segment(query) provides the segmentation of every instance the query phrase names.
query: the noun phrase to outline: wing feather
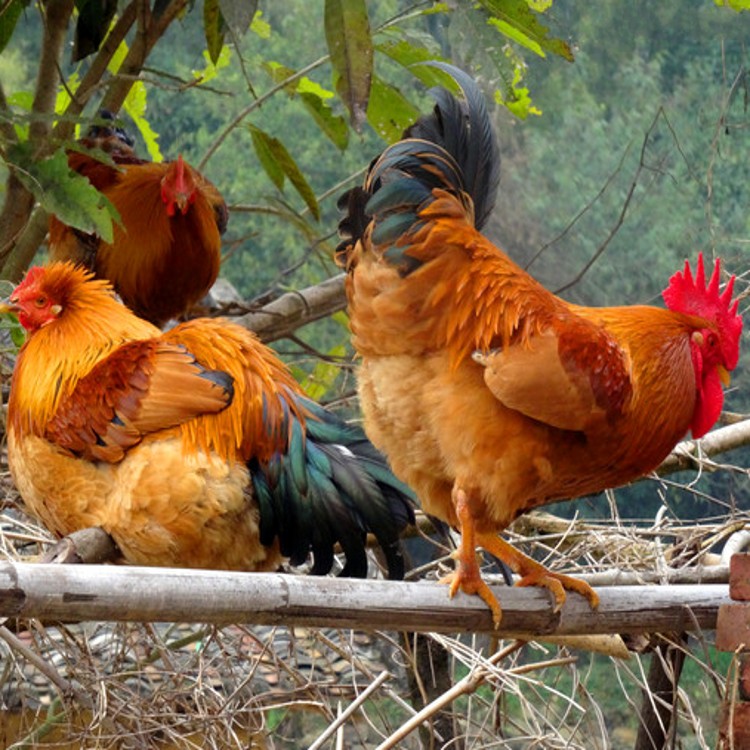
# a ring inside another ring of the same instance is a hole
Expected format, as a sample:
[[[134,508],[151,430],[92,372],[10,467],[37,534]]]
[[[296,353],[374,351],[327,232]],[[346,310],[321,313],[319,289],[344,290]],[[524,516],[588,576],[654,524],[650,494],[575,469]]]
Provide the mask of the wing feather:
[[[96,365],[85,377],[81,378],[70,396],[63,400],[47,427],[46,437],[58,445],[89,460],[115,462],[121,460],[128,449],[142,440],[146,435],[181,424],[200,415],[222,411],[231,403],[233,396],[233,382],[231,377],[222,371],[207,369],[200,365],[186,347],[156,339],[126,343]]]
[[[476,352],[473,358],[485,366],[485,383],[494,396],[506,406],[539,421],[564,430],[584,431],[598,420],[610,420],[622,413],[632,394],[628,357],[609,334],[597,325],[581,320],[567,320],[565,326],[550,328],[530,339],[487,354]]]

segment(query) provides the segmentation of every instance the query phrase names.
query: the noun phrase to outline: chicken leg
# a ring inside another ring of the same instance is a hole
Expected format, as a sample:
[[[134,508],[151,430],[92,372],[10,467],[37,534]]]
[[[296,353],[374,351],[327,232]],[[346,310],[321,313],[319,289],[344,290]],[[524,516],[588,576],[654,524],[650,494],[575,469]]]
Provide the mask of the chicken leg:
[[[458,547],[451,555],[456,561],[455,570],[440,579],[440,583],[449,583],[449,594],[451,599],[459,589],[467,594],[477,594],[489,607],[492,612],[493,620],[495,627],[499,626],[502,616],[502,612],[499,602],[482,578],[476,555],[476,539],[477,535],[465,491],[454,486],[453,493],[453,501],[460,527],[461,539]]]
[[[594,609],[599,605],[599,597],[589,584],[573,577],[553,572],[516,549],[494,533],[477,533],[471,513],[466,492],[458,486],[453,491],[456,514],[460,525],[461,543],[452,556],[457,560],[456,570],[440,580],[450,585],[450,597],[454,596],[459,589],[465,593],[479,595],[487,604],[492,612],[495,627],[499,627],[502,617],[502,611],[499,603],[487,584],[483,581],[476,556],[476,545],[481,546],[507,565],[522,578],[514,585],[521,586],[541,586],[549,589],[555,600],[554,612],[559,611],[566,598],[565,590],[575,591],[586,598]]]

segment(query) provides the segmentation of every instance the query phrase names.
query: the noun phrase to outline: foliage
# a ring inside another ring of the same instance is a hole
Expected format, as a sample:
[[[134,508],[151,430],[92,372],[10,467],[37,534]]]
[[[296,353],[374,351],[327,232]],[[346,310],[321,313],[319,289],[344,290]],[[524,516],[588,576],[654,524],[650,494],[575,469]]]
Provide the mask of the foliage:
[[[63,221],[81,231],[99,234],[105,241],[112,242],[112,218],[117,219],[117,211],[105,197],[91,185],[87,179],[71,171],[64,153],[58,150],[51,156],[42,160],[34,160],[27,142],[11,146],[7,153],[7,162],[14,170],[20,180],[39,202],[45,204]]]
[[[316,196],[348,176],[335,156],[321,175],[321,160],[305,153],[304,144],[317,144],[322,133],[348,155],[350,136],[341,108],[347,110],[351,127],[358,132],[369,122],[368,144],[373,144],[375,135],[394,140],[419,112],[401,88],[411,86],[411,62],[437,56],[435,41],[426,30],[436,17],[449,26],[451,11],[447,6],[434,3],[402,9],[392,0],[374,3],[327,0],[320,15],[300,2],[258,9],[258,3],[239,0],[204,0],[202,18],[186,0],[159,0],[138,19],[134,3],[115,12],[115,3],[58,2],[21,14],[25,3],[15,0],[3,9],[0,42],[24,51],[29,87],[33,76],[33,59],[41,59],[37,90],[24,98],[19,91],[4,91],[1,99],[6,127],[0,130],[3,160],[13,176],[35,171],[10,159],[10,146],[23,145],[28,160],[43,162],[69,145],[74,126],[83,130],[99,107],[124,111],[136,126],[152,159],[159,160],[186,139],[196,160],[224,178],[214,180],[235,196],[266,196],[261,212],[287,219],[292,212],[298,219],[272,233],[267,248],[298,245],[295,228],[307,237],[320,231],[321,213]],[[16,211],[18,192],[32,186],[22,179],[20,186],[11,181],[0,221],[0,262],[6,275],[20,271],[41,241],[42,219],[30,223],[28,212]],[[483,24],[502,16],[502,33],[524,44],[531,34],[535,43],[559,54],[570,54],[565,43],[550,38],[538,18],[537,4],[519,0],[507,9],[488,2],[483,9],[466,6]],[[55,212],[78,195],[75,177],[62,174],[33,194],[43,211]],[[248,166],[235,157],[252,149],[268,181],[248,178]],[[286,28],[293,18],[304,19],[301,46],[290,50]],[[505,57],[504,68],[519,93],[523,68],[520,58]],[[103,234],[102,214],[82,205],[85,220]],[[70,65],[60,59],[67,43],[67,25],[76,42]],[[305,113],[312,119],[300,130],[288,128],[290,119]],[[59,70],[64,74],[59,95],[53,100],[45,93],[56,88]],[[218,152],[237,147],[217,168]],[[176,94],[197,93],[185,107]],[[359,150],[351,155],[351,164],[366,163]],[[333,81],[334,95],[321,74],[326,68]],[[193,61],[204,54],[208,64],[197,70]],[[141,27],[140,36],[131,36],[136,21]],[[232,247],[235,254],[243,252],[241,241]],[[96,90],[103,82],[105,94],[100,99]],[[263,251],[261,263],[275,252]],[[34,56],[42,48],[48,55]]]

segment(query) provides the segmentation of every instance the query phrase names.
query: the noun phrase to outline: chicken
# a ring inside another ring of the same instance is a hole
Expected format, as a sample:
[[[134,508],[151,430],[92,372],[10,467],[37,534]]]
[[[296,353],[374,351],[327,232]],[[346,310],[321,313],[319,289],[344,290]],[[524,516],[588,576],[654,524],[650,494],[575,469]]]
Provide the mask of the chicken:
[[[193,319],[163,333],[118,302],[108,282],[94,279],[84,268],[66,262],[31,268],[4,308],[15,313],[28,334],[15,366],[8,409],[7,443],[11,474],[29,510],[58,536],[98,525],[114,539],[126,561],[133,564],[260,571],[275,570],[284,557],[299,566],[312,551],[314,574],[329,572],[337,542],[347,557],[342,575],[363,576],[367,573],[366,534],[372,532],[382,548],[391,578],[401,578],[405,570],[398,535],[414,519],[410,490],[397,480],[358,427],[350,426],[306,398],[284,364],[248,330],[224,320]]]
[[[68,157],[69,167],[84,176],[109,199],[119,213],[120,222],[115,222],[111,245],[97,236],[77,231],[51,215],[49,225],[49,252],[52,261],[68,260],[82,264],[94,271],[98,277],[110,280],[123,301],[138,315],[160,326],[170,319],[184,314],[206,294],[218,276],[221,258],[221,235],[226,229],[229,211],[217,188],[180,157],[174,162],[151,163],[134,156],[133,142],[122,129],[106,125],[92,127],[81,144],[87,151],[70,151]],[[110,155],[116,166],[99,161],[89,151],[96,148]],[[110,113],[102,112],[105,123],[113,117]]]
[[[432,92],[437,102],[433,113],[419,120],[371,165],[362,188],[353,188],[339,203],[349,211],[340,224],[343,239],[338,255],[348,271],[346,285],[353,344],[359,354],[358,387],[367,435],[388,458],[395,473],[414,489],[425,511],[461,530],[455,570],[445,578],[451,593],[478,593],[491,609],[496,625],[501,621],[501,605],[481,577],[474,546],[490,551],[520,576],[519,585],[539,585],[550,589],[559,610],[569,589],[581,593],[595,608],[599,598],[586,582],[547,570],[497,536],[521,513],[544,504],[597,492],[629,482],[654,469],[689,429],[697,439],[716,422],[723,404],[722,384],[737,364],[742,321],[732,297],[733,277],[721,294],[719,261],[707,285],[701,256],[694,277],[689,266],[672,277],[663,295],[668,309],[645,306],[594,308],[572,305],[549,292],[479,232],[492,209],[498,176],[498,151],[483,98],[475,83],[462,71],[438,63],[454,77],[464,94],[459,100],[443,88]]]

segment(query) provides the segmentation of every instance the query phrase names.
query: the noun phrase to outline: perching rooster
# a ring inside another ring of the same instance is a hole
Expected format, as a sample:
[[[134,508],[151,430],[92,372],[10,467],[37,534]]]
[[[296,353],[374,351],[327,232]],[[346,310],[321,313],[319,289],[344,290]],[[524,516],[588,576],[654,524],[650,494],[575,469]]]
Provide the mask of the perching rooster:
[[[49,225],[49,249],[51,260],[71,260],[93,270],[98,277],[110,280],[123,301],[138,315],[160,326],[170,319],[184,314],[206,294],[218,276],[221,258],[221,235],[226,229],[228,214],[226,204],[215,186],[179,157],[173,162],[153,163],[137,158],[132,150],[133,142],[121,128],[105,125],[92,127],[80,144],[88,150],[97,148],[110,155],[116,166],[99,161],[90,152],[70,151],[68,157],[69,167],[84,176],[110,200],[120,215],[120,223],[115,221],[113,243],[106,243],[100,237],[79,232],[52,216]],[[106,122],[112,118],[111,114],[103,111],[100,115]]]
[[[395,478],[359,428],[348,425],[306,398],[282,362],[249,331],[223,320],[195,319],[163,333],[116,301],[109,284],[70,262],[32,268],[14,291],[6,308],[16,313],[29,335],[17,358],[8,409],[8,454],[12,476],[27,506],[53,532],[60,535],[98,525],[110,534],[128,562],[135,564],[265,571],[276,569],[283,557],[300,565],[312,550],[314,574],[330,570],[336,542],[347,555],[343,575],[363,576],[367,569],[365,538],[370,531],[382,546],[391,578],[404,575],[398,533],[414,519],[409,490]]]
[[[498,175],[498,151],[483,98],[475,83],[464,72],[438,63],[457,80],[464,94],[460,101],[443,89],[433,91],[437,104],[432,114],[421,119],[371,165],[363,185],[343,197],[349,213],[340,226],[346,239],[339,249],[348,272],[347,287],[353,343],[361,358],[358,380],[366,431],[375,445],[387,455],[395,473],[415,490],[425,511],[450,523],[462,532],[455,572],[448,576],[451,596],[458,590],[482,596],[499,624],[502,609],[481,576],[475,555],[475,544],[491,552],[521,576],[519,584],[549,587],[559,609],[568,589],[580,592],[596,607],[599,598],[586,582],[548,571],[496,535],[524,511],[557,500],[577,497],[626,483],[654,469],[689,429],[697,439],[716,422],[723,404],[722,384],[737,364],[742,321],[732,300],[733,277],[720,294],[718,261],[707,285],[701,256],[694,278],[688,265],[672,277],[664,294],[667,310],[647,306],[592,308],[571,305],[546,290],[479,232],[492,210]]]

